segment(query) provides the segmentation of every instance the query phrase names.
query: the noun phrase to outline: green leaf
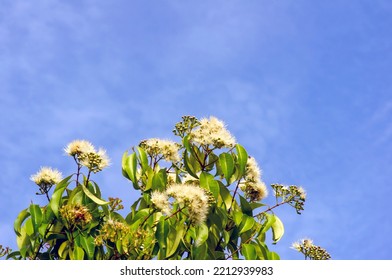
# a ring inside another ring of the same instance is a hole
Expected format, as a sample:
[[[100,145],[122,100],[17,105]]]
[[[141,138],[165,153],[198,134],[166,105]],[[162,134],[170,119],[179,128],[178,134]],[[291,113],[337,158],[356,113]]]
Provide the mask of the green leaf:
[[[143,170],[146,170],[149,165],[148,163],[148,159],[147,154],[144,149],[138,146],[138,147],[135,148],[137,149],[139,156],[138,155],[140,162],[140,163],[142,167]]]
[[[262,230],[260,231],[264,233],[268,231],[275,222],[276,220],[276,216],[271,214],[265,213],[264,214],[264,215],[266,219],[262,226]]]
[[[126,151],[123,155],[122,160],[122,168],[125,173],[128,176],[124,176],[126,177],[136,184],[137,182],[137,158],[135,153],[133,153],[128,156],[128,154]]]
[[[148,208],[146,208],[138,211],[133,218],[131,222],[131,225],[133,229],[137,229],[137,228],[140,224],[141,223],[146,219],[149,214],[150,216],[150,211],[152,211]]]
[[[36,204],[31,204],[29,208],[29,210],[31,215],[31,219],[34,230],[34,232],[37,232],[42,222],[42,212],[40,206]]]
[[[246,171],[246,167],[248,156],[247,152],[240,144],[236,144],[236,148],[237,152],[239,169],[239,174],[238,179],[242,177],[245,173]]]
[[[61,259],[66,259],[66,258],[68,254],[69,249],[68,244],[69,246],[69,241],[64,241],[60,246],[58,250],[58,254]]]
[[[72,253],[70,257],[71,257],[72,260],[83,260],[84,258],[84,250],[80,247],[75,245]]]
[[[222,201],[226,207],[226,209],[229,209],[231,206],[232,202],[233,198],[229,190],[222,182],[218,181],[220,189],[220,195],[222,199]],[[235,202],[235,201],[233,202],[234,204]]]
[[[231,154],[227,153],[223,153],[219,155],[219,163],[221,167],[221,169],[228,185],[231,183],[230,179],[233,174],[234,170],[234,160]]]
[[[105,205],[109,203],[108,201],[105,201],[97,197],[92,193],[83,185],[81,185],[82,187],[82,189],[85,195],[88,197],[94,202],[99,205]]]
[[[249,216],[253,216],[253,213],[252,208],[250,204],[244,197],[240,195],[239,198],[240,196],[240,201],[241,209],[243,213]]]
[[[256,260],[257,258],[256,249],[254,244],[242,244],[241,250],[241,254],[244,256],[246,260]]]
[[[93,260],[94,256],[95,246],[94,239],[92,236],[88,236],[84,237],[85,236],[80,236],[80,244],[81,246],[87,254],[87,258],[91,260]]]
[[[160,169],[158,173],[154,174],[152,182],[152,189],[155,190],[159,190],[163,191],[165,189],[166,185],[166,169]]]
[[[280,260],[280,256],[275,252],[270,251],[269,253],[268,251],[268,259],[271,260]]]
[[[26,226],[23,226],[20,231],[19,234],[16,239],[18,248],[19,248],[21,255],[24,259],[26,257],[27,249],[30,245],[30,237],[27,235],[26,230]]]
[[[211,174],[204,172],[203,171],[200,175],[200,187],[201,187],[209,191],[213,194],[214,198],[217,199],[219,195],[219,184],[214,178]]]
[[[58,214],[60,206],[60,202],[63,195],[64,190],[66,189],[70,182],[69,183],[69,179],[73,176],[71,175],[70,175],[57,184],[55,189],[52,195],[52,197],[49,203],[49,205],[53,212],[56,217],[58,218],[59,216]]]
[[[32,236],[34,233],[34,229],[32,221],[32,219],[30,218],[26,220],[25,226],[27,235]]]
[[[183,225],[179,223],[177,227],[169,226],[169,231],[167,239],[167,245],[166,258],[168,258],[172,256],[177,250],[181,240],[182,240],[184,229]]]
[[[193,156],[192,155],[189,157],[187,152],[184,152],[184,165],[186,170],[189,174],[195,178],[199,178],[198,177],[196,174],[196,170],[194,166],[192,164],[193,161],[189,158]]]
[[[169,226],[167,222],[163,217],[158,223],[157,225],[157,229],[155,233],[155,236],[161,249],[165,249],[166,247],[166,242],[169,229]]]
[[[245,232],[251,229],[252,229],[255,224],[255,221],[253,217],[250,217],[246,215],[243,215],[243,219],[241,223],[239,229],[240,227],[240,234]]]
[[[276,215],[275,217],[275,221],[272,225],[272,235],[273,243],[276,244],[282,237],[284,233],[284,227],[282,222]]]
[[[195,242],[195,247],[199,247],[200,246],[204,243],[205,243],[208,238],[209,234],[209,230],[206,224],[201,224],[197,229],[197,234]]]
[[[20,237],[21,227],[22,223],[24,222],[26,218],[30,216],[30,214],[27,209],[25,209],[19,213],[14,223],[14,230],[18,237],[19,235]]]

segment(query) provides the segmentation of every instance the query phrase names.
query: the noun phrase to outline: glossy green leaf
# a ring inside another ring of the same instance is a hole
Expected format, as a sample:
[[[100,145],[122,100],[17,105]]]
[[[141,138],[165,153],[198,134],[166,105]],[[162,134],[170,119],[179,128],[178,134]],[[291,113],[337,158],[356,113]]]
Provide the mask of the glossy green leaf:
[[[217,199],[219,195],[219,184],[214,178],[212,175],[206,172],[202,172],[200,175],[200,187],[201,187],[211,192],[215,199]]]
[[[29,208],[30,213],[31,215],[31,219],[34,230],[34,232],[38,232],[38,228],[39,228],[42,222],[42,212],[40,206],[36,204],[31,204]]]
[[[244,256],[246,260],[256,260],[257,258],[256,249],[254,244],[242,244],[241,250],[241,254]]]
[[[271,260],[280,260],[280,256],[275,252],[270,251],[268,254],[268,259]]]
[[[123,155],[122,162],[122,168],[126,175],[128,176],[125,176],[133,182],[133,183],[137,183],[137,157],[135,153],[131,153],[129,156],[126,151]]]
[[[49,203],[49,205],[53,212],[56,217],[58,218],[59,216],[58,214],[60,206],[60,202],[63,195],[64,191],[67,187],[69,184],[69,179],[73,176],[71,175],[62,180],[61,182],[57,184],[55,189],[52,195],[52,197]]]
[[[227,184],[230,184],[230,179],[233,174],[234,170],[234,160],[231,154],[227,153],[223,153],[219,155],[219,163],[224,176],[226,180]]]
[[[72,252],[71,257],[72,255],[71,259],[74,260],[83,260],[84,258],[84,250],[80,247],[75,245]]]
[[[190,157],[192,157],[192,155],[190,156],[189,157],[187,152],[184,152],[184,165],[186,170],[189,174],[195,178],[198,178],[195,167],[192,164],[192,160],[190,160]]]
[[[34,233],[34,228],[31,217],[27,219],[25,223],[25,226],[27,235],[32,236]]]
[[[58,250],[58,254],[61,259],[66,259],[67,255],[68,255],[69,247],[69,241],[64,241],[60,246]]]
[[[236,148],[238,160],[239,170],[239,174],[238,179],[242,177],[245,174],[246,170],[246,166],[248,158],[248,156],[247,152],[240,144],[236,144]]]
[[[197,228],[196,234],[197,234],[195,241],[195,247],[198,247],[204,243],[205,243],[208,238],[209,234],[209,230],[207,226],[208,225],[202,224]]]
[[[271,214],[265,213],[264,212],[264,216],[266,220],[264,222],[262,226],[262,230],[261,231],[263,232],[267,232],[275,222],[276,220],[276,216]]]
[[[232,198],[233,198],[229,190],[226,186],[224,186],[222,182],[218,181],[220,189],[220,194],[222,201],[226,207],[226,209],[229,209],[231,206],[232,202]]]
[[[87,258],[91,260],[94,258],[94,254],[95,248],[94,238],[91,236],[80,236],[80,240],[79,241],[82,248],[83,248],[87,255]]]
[[[166,185],[166,169],[162,169],[158,171],[160,172],[154,174],[152,182],[152,186],[153,190],[161,190],[161,191],[165,189]]]
[[[169,226],[166,220],[164,219],[162,219],[158,222],[156,232],[155,231],[155,236],[161,249],[167,248],[166,247],[166,242],[169,229]]]
[[[85,195],[88,197],[94,202],[99,205],[105,205],[109,203],[108,201],[105,201],[95,196],[94,194],[90,192],[90,190],[83,185],[82,184],[82,189]]]
[[[272,235],[273,243],[276,244],[282,237],[284,233],[284,226],[281,220],[276,216],[275,217],[275,221],[272,225]]]
[[[171,226],[169,226],[169,231],[167,239],[167,245],[166,258],[168,258],[172,256],[177,250],[181,240],[183,236],[184,229],[182,225],[183,224],[178,223],[177,227]]]
[[[26,226],[22,226],[20,231],[20,235],[18,235],[16,239],[17,245],[20,251],[21,256],[24,258],[26,257],[27,249],[30,245],[30,237],[27,235],[26,230]]]
[[[21,228],[22,224],[25,220],[26,218],[30,216],[30,214],[27,209],[25,209],[19,213],[14,223],[14,230],[18,237],[19,235],[20,237]]]
[[[149,165],[148,163],[148,159],[147,154],[144,149],[138,146],[137,148],[136,146],[136,148],[138,152],[138,157],[140,161],[140,165],[141,165],[143,170],[146,170]]]
[[[239,198],[240,196],[240,203],[241,209],[243,213],[249,216],[253,216],[253,213],[252,208],[250,204],[244,197],[240,195]]]
[[[242,221],[240,225],[240,234],[252,229],[255,224],[255,222],[254,218],[250,217],[246,215],[243,215]]]

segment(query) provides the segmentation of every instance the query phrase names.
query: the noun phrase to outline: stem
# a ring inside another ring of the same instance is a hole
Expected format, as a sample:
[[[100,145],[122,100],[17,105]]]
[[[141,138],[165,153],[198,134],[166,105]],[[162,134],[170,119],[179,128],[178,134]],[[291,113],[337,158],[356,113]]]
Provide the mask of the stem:
[[[267,212],[271,211],[275,208],[285,204],[289,202],[287,201],[283,201],[279,203],[278,203],[271,207],[270,207],[267,209],[253,216],[254,217],[256,217]]]

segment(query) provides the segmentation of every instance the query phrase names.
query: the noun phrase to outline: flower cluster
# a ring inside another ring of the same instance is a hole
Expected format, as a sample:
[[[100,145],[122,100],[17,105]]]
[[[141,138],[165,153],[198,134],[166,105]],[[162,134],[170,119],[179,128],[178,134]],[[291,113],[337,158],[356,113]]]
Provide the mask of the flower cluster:
[[[130,231],[130,228],[126,224],[116,220],[110,219],[102,226],[102,227],[98,236],[96,236],[95,240],[95,244],[98,245],[102,245],[104,242],[109,241],[114,242],[118,240],[122,240]]]
[[[261,171],[256,161],[253,157],[249,157],[247,161],[246,169],[244,177],[244,181],[241,182],[240,185],[241,190],[245,193],[246,196],[251,202],[263,200],[268,194],[268,191],[265,183],[261,181]]]
[[[190,133],[190,140],[201,145],[206,146],[212,145],[217,148],[225,147],[230,148],[236,144],[236,140],[226,128],[224,122],[220,120],[215,117],[205,118],[200,120],[200,125],[196,128]]]
[[[289,187],[278,184],[272,184],[271,186],[274,190],[276,199],[281,198],[283,202],[283,203],[287,203],[296,209],[297,214],[301,214],[301,211],[304,210],[304,205],[306,197],[306,193],[304,189],[302,187],[298,187],[293,185],[289,186]]]
[[[141,147],[152,157],[160,159],[159,158],[160,156],[166,160],[172,162],[176,162],[180,161],[179,150],[179,145],[176,143],[170,140],[160,139],[156,138],[152,138],[150,139],[144,140],[138,145]]]
[[[172,214],[171,205],[175,202],[179,204],[180,208],[182,207],[187,209],[188,211],[189,218],[192,224],[201,224],[206,220],[207,216],[209,210],[210,198],[206,191],[198,186],[193,184],[172,184],[163,192],[156,191],[152,192],[151,196],[151,200],[154,206],[165,214],[168,215]],[[173,203],[170,203],[170,198],[174,199]]]
[[[305,255],[305,259],[318,260],[326,260],[331,259],[331,257],[329,253],[323,248],[319,246],[314,245],[312,240],[308,239],[303,239],[299,242],[295,242],[292,244],[292,248],[304,254]]]
[[[60,210],[60,214],[65,221],[69,228],[79,227],[82,228],[88,224],[92,220],[92,216],[88,208],[82,205],[78,204],[69,204],[62,206]]]
[[[110,165],[110,160],[106,153],[105,149],[99,148],[97,152],[95,148],[89,141],[83,140],[75,140],[70,143],[67,146],[64,150],[67,154],[73,157],[77,162],[79,164],[88,168],[92,172],[96,173],[103,170],[105,168]]]
[[[196,117],[192,116],[183,116],[181,122],[179,122],[175,125],[175,129],[173,131],[174,134],[178,136],[183,137],[187,134],[189,134],[196,126],[200,125],[200,123],[198,119]]]
[[[61,172],[56,169],[53,169],[49,167],[41,167],[41,169],[35,174],[30,177],[30,179],[40,187],[40,190],[41,194],[47,194],[50,188],[58,183],[62,180],[62,176]]]

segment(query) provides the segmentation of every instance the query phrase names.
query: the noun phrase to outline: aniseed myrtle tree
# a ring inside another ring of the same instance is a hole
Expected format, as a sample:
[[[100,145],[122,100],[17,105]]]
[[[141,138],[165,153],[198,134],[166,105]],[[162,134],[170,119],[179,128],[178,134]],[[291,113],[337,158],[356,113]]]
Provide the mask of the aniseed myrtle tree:
[[[144,140],[125,153],[122,158],[122,174],[139,194],[138,198],[130,207],[129,212],[125,216],[121,199],[108,197],[107,201],[101,197],[100,187],[94,179],[94,174],[106,168],[111,163],[104,149],[97,149],[87,140],[75,140],[66,146],[65,151],[75,162],[76,172],[64,178],[58,170],[46,166],[30,178],[38,187],[37,195],[43,195],[47,201],[46,205],[31,204],[18,215],[14,224],[18,249],[12,252],[2,248],[3,255],[13,259],[55,259],[88,260],[137,259],[141,260],[158,259],[196,259],[200,260],[243,259],[253,260],[266,259],[279,259],[279,255],[268,248],[267,244],[279,242],[285,230],[282,221],[272,210],[287,203],[299,214],[303,211],[306,195],[302,187],[271,184],[272,193],[276,198],[276,205],[266,205],[263,200],[268,195],[268,188],[262,180],[260,169],[256,161],[235,139],[226,128],[223,122],[214,117],[199,119],[186,115],[175,126],[174,135],[178,137],[178,142],[156,138]],[[330,259],[328,253],[308,240],[293,243],[293,247],[310,259]],[[271,231],[272,240],[266,240],[266,234]]]

